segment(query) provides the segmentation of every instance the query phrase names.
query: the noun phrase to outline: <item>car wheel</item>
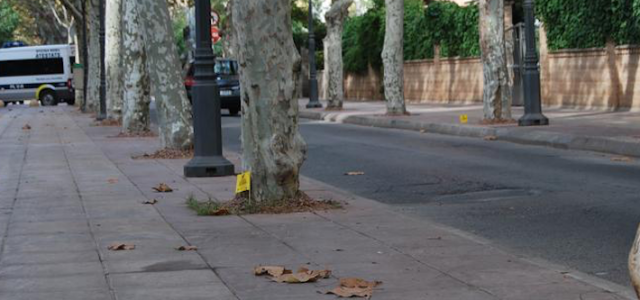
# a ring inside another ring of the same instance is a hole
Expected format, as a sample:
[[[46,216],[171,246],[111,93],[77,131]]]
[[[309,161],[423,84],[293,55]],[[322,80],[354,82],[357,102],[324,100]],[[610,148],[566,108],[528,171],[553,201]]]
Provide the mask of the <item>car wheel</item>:
[[[233,116],[237,116],[239,113],[240,109],[236,108],[230,108],[229,111],[230,115]]]
[[[75,99],[69,99],[65,101],[67,102],[66,103],[70,106],[76,105],[75,104]]]
[[[22,105],[24,104],[24,101],[18,101],[19,104]],[[15,102],[14,101],[14,103],[15,103]]]
[[[45,106],[54,106],[58,104],[58,101],[56,96],[54,92],[50,90],[45,90],[40,93],[39,101],[40,100],[42,105]]]

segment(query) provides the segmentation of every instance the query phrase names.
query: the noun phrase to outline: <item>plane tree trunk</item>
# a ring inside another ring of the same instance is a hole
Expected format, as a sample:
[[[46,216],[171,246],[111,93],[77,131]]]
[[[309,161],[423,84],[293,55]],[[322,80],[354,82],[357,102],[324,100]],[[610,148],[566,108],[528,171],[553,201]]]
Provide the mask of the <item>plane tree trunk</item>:
[[[404,96],[404,72],[403,68],[404,64],[403,46],[404,42],[404,0],[386,0],[386,11],[385,34],[384,45],[382,54],[382,58],[384,66],[384,90],[387,107],[387,115],[407,115]]]
[[[146,55],[143,36],[144,32],[144,23],[139,17],[140,4],[136,1],[123,1],[122,34],[122,73],[124,78],[123,91],[123,120],[122,124],[124,132],[132,134],[142,133],[149,131],[149,105],[150,101],[149,90],[149,78],[146,65]]]
[[[167,1],[141,0],[142,7],[141,14],[144,21],[146,51],[147,67],[151,83],[151,94],[155,100],[160,138],[164,147],[172,149],[187,149],[193,147],[193,133],[191,107],[187,97],[177,46],[174,40],[172,25]]]
[[[300,57],[295,47],[292,36],[290,0],[252,0],[250,1],[234,1],[232,10],[240,68],[240,77],[242,89],[242,106],[243,110],[242,127],[243,159],[246,167],[252,174],[251,200],[261,205],[272,205],[295,199],[299,194],[299,173],[306,156],[306,145],[298,130],[298,101],[295,97],[297,75],[300,70]]]
[[[122,17],[123,13],[122,8],[122,0],[106,0],[106,57],[105,62],[107,81],[107,114],[110,119],[117,120],[121,120],[122,116],[123,96],[123,74],[121,69],[122,61]]]
[[[480,43],[482,55],[484,82],[484,91],[483,95],[484,111],[484,119],[489,122],[496,121],[507,120],[511,119],[511,102],[512,100],[507,68],[506,59],[504,25],[504,0],[479,0],[480,22]]]
[[[100,69],[101,65],[100,58],[100,50],[99,35],[100,25],[99,0],[91,0],[87,2],[87,10],[88,16],[87,21],[88,33],[87,62],[88,70],[87,81],[85,87],[87,89],[85,102],[85,112],[96,113],[99,109],[100,83]]]
[[[327,30],[327,34],[324,41],[326,51],[325,55],[326,59],[325,70],[328,82],[327,89],[327,110],[341,110],[343,105],[344,91],[344,77],[342,51],[342,39],[344,22],[348,15],[348,9],[354,0],[333,0],[331,7],[325,15]]]

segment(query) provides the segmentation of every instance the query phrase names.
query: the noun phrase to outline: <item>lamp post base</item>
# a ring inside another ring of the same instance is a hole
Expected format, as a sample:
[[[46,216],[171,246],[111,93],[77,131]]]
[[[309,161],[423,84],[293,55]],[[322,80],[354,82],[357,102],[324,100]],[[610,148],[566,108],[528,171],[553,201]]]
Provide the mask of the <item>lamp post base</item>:
[[[549,125],[549,119],[546,117],[541,113],[536,113],[534,114],[526,114],[521,118],[518,121],[518,125],[521,126],[545,126]]]
[[[323,106],[319,101],[315,102],[309,102],[306,106],[307,109],[320,108],[324,107]]]
[[[215,177],[219,177],[235,175],[235,169],[233,164],[222,156],[212,156],[208,157],[195,157],[184,166],[184,173],[185,177],[192,178]]]

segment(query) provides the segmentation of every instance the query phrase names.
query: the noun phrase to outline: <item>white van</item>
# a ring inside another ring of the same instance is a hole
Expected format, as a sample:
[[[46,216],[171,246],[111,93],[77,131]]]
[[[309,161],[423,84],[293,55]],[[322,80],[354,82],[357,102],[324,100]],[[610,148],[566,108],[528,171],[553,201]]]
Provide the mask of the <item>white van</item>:
[[[65,102],[71,105],[75,103],[73,84],[72,65],[75,59],[75,47],[68,45],[50,45],[46,46],[22,47],[0,49],[0,99],[6,103],[12,103],[35,99],[40,100],[42,105],[47,106],[56,105],[61,102]]]

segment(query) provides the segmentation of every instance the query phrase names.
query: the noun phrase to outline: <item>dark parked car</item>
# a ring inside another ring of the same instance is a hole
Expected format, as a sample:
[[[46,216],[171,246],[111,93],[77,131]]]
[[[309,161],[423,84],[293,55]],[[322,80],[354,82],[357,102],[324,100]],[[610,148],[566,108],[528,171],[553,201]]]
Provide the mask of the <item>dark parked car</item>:
[[[240,92],[240,87],[238,71],[238,65],[237,61],[228,59],[217,59],[214,69],[216,76],[216,81],[220,92],[221,108],[229,110],[230,115],[236,115],[241,111]],[[193,62],[189,63],[187,74],[185,80],[185,85],[189,99],[191,100],[191,92],[194,82],[194,67]]]

